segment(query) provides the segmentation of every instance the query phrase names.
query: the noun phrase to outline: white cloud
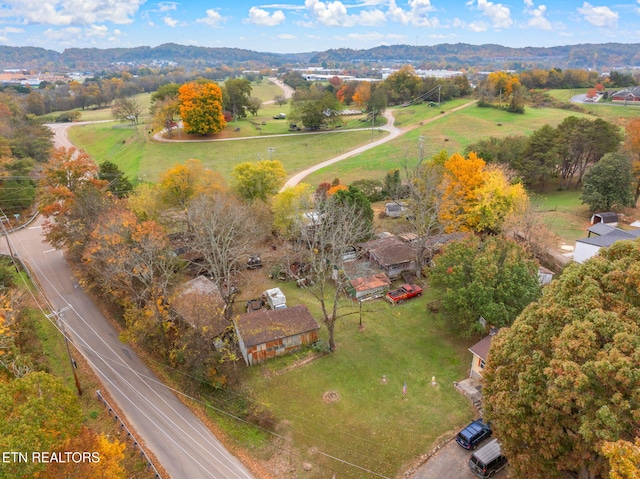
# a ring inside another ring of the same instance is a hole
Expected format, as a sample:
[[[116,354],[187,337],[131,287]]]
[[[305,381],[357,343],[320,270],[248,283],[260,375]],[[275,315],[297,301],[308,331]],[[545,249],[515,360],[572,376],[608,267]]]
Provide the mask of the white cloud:
[[[87,29],[85,30],[85,34],[89,37],[103,37],[107,36],[109,32],[107,27],[104,25],[92,25]]]
[[[163,19],[164,23],[168,26],[172,28],[178,26],[179,22],[179,21],[169,16],[165,16]]]
[[[280,34],[276,35],[277,38],[285,40],[293,40],[297,39],[297,36],[290,34]]]
[[[79,35],[82,31],[80,27],[66,27],[68,28],[54,29],[48,29],[43,32],[43,37],[44,36],[50,40],[58,41],[57,40],[69,41],[70,37],[75,37]]]
[[[486,23],[481,21],[477,22],[472,22],[467,25],[467,28],[473,32],[478,33],[487,31],[488,27]]]
[[[384,34],[377,32],[369,32],[367,33],[352,33],[347,35],[346,38],[353,40],[362,41],[375,41],[396,40],[405,40],[407,36],[399,34]]]
[[[282,4],[268,4],[266,5],[261,5],[261,8],[271,9],[290,10],[305,10],[305,6],[304,5]]]
[[[97,22],[112,22],[118,24],[127,24],[133,21],[133,17],[140,7],[146,0],[4,0],[2,4],[2,16],[14,18],[24,24],[66,25],[89,24]]]
[[[159,11],[165,13],[163,12],[173,11],[177,10],[177,5],[179,5],[175,2],[161,2],[159,3],[158,4],[158,9]]]
[[[390,18],[403,24],[410,24],[415,26],[436,27],[439,25],[439,21],[437,17],[431,17],[428,15],[436,9],[431,4],[430,0],[409,0],[408,4],[410,8],[409,10],[405,10],[400,7],[398,7],[395,0],[389,0],[388,13]]]
[[[619,14],[612,11],[608,6],[593,6],[587,2],[584,2],[582,7],[577,9],[577,10],[587,22],[597,27],[615,27],[619,18]]]
[[[212,27],[218,27],[227,20],[218,12],[212,9],[206,9],[206,18],[200,18],[195,21],[198,23],[202,23],[208,25]]]
[[[2,34],[15,33],[23,33],[25,30],[21,28],[11,27],[12,26],[8,26],[6,27],[0,28],[0,32],[4,33]]]
[[[550,21],[546,17],[546,12],[547,8],[546,5],[541,5],[536,8],[532,0],[524,0],[525,8],[525,13],[530,16],[527,25],[531,27],[536,28],[543,30],[551,30],[551,25]]]
[[[249,13],[249,17],[243,20],[244,23],[247,23],[262,26],[277,26],[285,21],[285,16],[282,10],[276,10],[275,12],[271,13],[263,9],[254,6],[250,8]]]
[[[638,7],[634,10],[636,10],[636,13],[640,14],[640,0],[637,0]]]
[[[513,21],[511,17],[511,13],[509,8],[500,3],[497,4],[487,0],[477,0],[477,4],[477,8],[482,14],[484,16],[489,18],[494,28],[508,28],[513,25]],[[472,7],[476,2],[471,0],[466,3],[466,5]]]
[[[340,27],[363,26],[371,26],[383,24],[386,20],[385,13],[378,9],[365,10],[355,15],[348,14],[346,6],[340,1],[331,1],[326,3],[319,0],[305,0],[305,5],[308,15],[314,20],[324,26]]]

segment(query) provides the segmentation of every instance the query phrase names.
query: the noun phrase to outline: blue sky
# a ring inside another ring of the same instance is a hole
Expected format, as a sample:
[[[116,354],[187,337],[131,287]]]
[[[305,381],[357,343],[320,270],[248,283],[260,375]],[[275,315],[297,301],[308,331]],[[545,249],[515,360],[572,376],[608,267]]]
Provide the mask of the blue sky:
[[[497,44],[516,47],[615,42],[640,44],[640,0],[621,1],[517,0],[494,1],[484,0],[274,0],[274,3],[242,0],[226,1],[67,0],[0,0],[0,45],[21,46],[37,46],[59,51],[72,47],[115,47],[156,46],[166,42],[211,47],[234,47],[267,52],[308,52],[344,47],[361,49],[394,44],[433,45],[443,43]]]

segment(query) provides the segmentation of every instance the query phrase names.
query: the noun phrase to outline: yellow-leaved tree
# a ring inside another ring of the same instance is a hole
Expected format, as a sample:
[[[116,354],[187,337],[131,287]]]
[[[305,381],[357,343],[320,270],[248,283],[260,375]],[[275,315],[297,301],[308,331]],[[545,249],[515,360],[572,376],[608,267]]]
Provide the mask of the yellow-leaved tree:
[[[484,161],[472,151],[466,158],[458,154],[454,154],[444,163],[444,176],[440,186],[442,193],[442,202],[439,217],[447,232],[458,231],[474,231],[484,233],[497,233],[501,231],[506,219],[511,215],[525,208],[528,198],[526,192],[520,183],[511,183],[506,172],[499,168],[489,168]]]
[[[216,83],[212,82],[190,82],[181,86],[178,91],[180,115],[182,119],[184,128],[187,133],[194,133],[204,135],[221,132],[227,124],[223,114],[223,105],[222,91]]]
[[[295,235],[297,225],[303,213],[312,209],[312,196],[313,190],[312,186],[306,183],[300,183],[296,186],[286,188],[273,197],[272,201],[273,223],[273,228],[281,237],[289,239]]]

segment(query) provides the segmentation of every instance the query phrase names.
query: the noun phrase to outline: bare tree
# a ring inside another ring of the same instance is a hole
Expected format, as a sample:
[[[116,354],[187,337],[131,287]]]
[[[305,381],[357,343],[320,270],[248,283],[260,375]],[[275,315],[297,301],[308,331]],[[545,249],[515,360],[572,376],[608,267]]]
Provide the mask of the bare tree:
[[[231,312],[230,306],[236,294],[231,286],[232,279],[235,273],[244,266],[247,256],[254,251],[254,246],[260,232],[262,223],[251,208],[228,194],[216,193],[196,196],[187,206],[188,221],[191,226],[190,239],[191,246],[196,254],[201,260],[208,274],[219,288],[225,303],[225,313],[229,319]]]
[[[125,121],[129,121],[137,125],[139,122],[139,118],[142,113],[142,107],[136,99],[132,97],[122,97],[115,100],[112,107],[112,115],[117,119],[123,122]]]
[[[287,103],[288,102],[287,98],[283,95],[277,95],[274,99],[275,103],[280,106],[281,106]]]
[[[322,312],[322,320],[327,328],[329,335],[328,339],[330,352],[335,350],[334,328],[339,315],[339,306],[348,284],[347,279],[343,272],[343,256],[348,249],[371,235],[371,226],[363,210],[353,203],[338,201],[332,197],[317,206],[317,211],[312,214],[301,215],[298,223],[300,254],[309,266],[309,275],[312,283],[310,290],[320,304]]]
[[[406,217],[415,236],[411,243],[416,255],[416,274],[420,278],[423,269],[430,261],[435,249],[439,246],[438,236],[444,232],[444,226],[440,220],[440,208],[442,201],[442,191],[439,186],[443,176],[443,161],[445,157],[441,154],[436,156],[428,162],[424,162],[421,154],[417,162],[411,166],[407,161],[403,162],[409,192],[408,205],[409,212]]]

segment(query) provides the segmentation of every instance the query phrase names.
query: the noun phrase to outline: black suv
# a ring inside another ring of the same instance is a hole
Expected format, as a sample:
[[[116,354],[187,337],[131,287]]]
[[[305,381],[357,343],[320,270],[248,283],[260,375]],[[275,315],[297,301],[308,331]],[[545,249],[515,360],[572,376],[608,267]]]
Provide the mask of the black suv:
[[[475,449],[478,444],[483,440],[491,436],[492,435],[492,431],[489,425],[484,423],[481,418],[472,422],[462,430],[458,434],[455,439],[460,446],[468,450]]]

